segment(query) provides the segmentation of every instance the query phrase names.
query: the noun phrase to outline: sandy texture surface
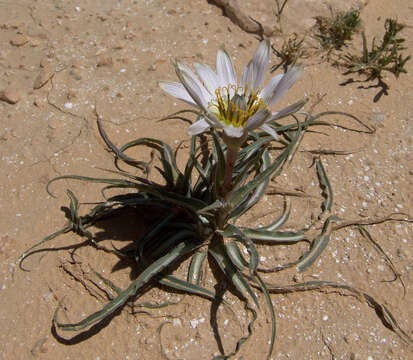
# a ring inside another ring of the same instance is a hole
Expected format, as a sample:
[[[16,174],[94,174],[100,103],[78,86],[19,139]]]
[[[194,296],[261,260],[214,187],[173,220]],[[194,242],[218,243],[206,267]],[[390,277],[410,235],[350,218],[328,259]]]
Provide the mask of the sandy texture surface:
[[[127,306],[109,321],[85,334],[61,333],[57,335],[51,331],[51,321],[58,302],[63,299],[64,308],[59,314],[61,321],[75,322],[103,306],[108,298],[93,270],[111,278],[118,286],[125,287],[134,275],[128,267],[112,271],[117,261],[115,257],[89,247],[81,247],[72,255],[69,249],[39,254],[26,261],[32,272],[21,272],[15,261],[24,250],[64,225],[65,218],[59,207],[68,205],[65,190],[71,188],[83,203],[102,200],[99,186],[63,180],[52,185],[56,199],[46,194],[45,185],[53,178],[63,174],[102,175],[100,168],[113,168],[113,156],[107,150],[96,129],[95,106],[101,116],[106,130],[115,144],[120,145],[139,137],[157,137],[175,148],[181,140],[188,141],[187,124],[179,120],[157,122],[161,117],[186,107],[161,91],[157,82],[177,79],[169,59],[177,57],[189,63],[201,61],[214,66],[217,48],[223,43],[240,71],[250,58],[258,43],[257,36],[246,32],[224,15],[220,8],[205,0],[128,0],[40,1],[0,1],[0,89],[4,100],[0,102],[0,275],[0,359],[211,359],[222,347],[227,353],[232,351],[238,338],[247,332],[248,315],[239,300],[228,291],[228,300],[234,303],[233,313],[220,307],[215,315],[208,300],[153,288],[136,302],[177,302],[169,307],[155,310],[139,309],[134,315]],[[315,16],[330,14],[324,0],[289,0],[282,15],[282,34],[275,32],[270,39],[278,48],[292,32],[307,36],[308,57],[304,59],[305,73],[278,106],[282,107],[304,97],[310,98],[306,111],[322,97],[314,112],[331,110],[350,112],[378,130],[373,134],[321,127],[306,136],[300,150],[331,149],[352,152],[346,155],[321,155],[335,194],[333,212],[346,219],[376,219],[392,213],[412,213],[413,61],[406,63],[407,72],[397,80],[391,74],[385,79],[391,90],[377,102],[372,102],[379,89],[368,86],[376,83],[357,83],[341,86],[349,77],[323,60],[322,54],[311,47],[318,43],[311,36]],[[413,358],[413,353],[399,337],[387,329],[368,305],[342,292],[326,291],[272,296],[277,318],[277,337],[273,360],[302,359],[407,360]],[[406,296],[400,281],[385,282],[394,278],[384,259],[353,227],[336,231],[321,258],[303,274],[288,271],[266,277],[269,282],[280,284],[319,279],[336,281],[365,290],[390,309],[403,329],[413,337],[413,228],[411,223],[393,221],[367,227],[373,237],[393,262],[406,286]],[[321,194],[310,152],[298,152],[292,164],[273,184],[276,188],[304,193],[306,197],[291,196],[293,213],[285,228],[298,230],[320,214]],[[384,20],[390,16],[407,25],[403,32],[408,49],[413,49],[413,5],[410,0],[371,0],[367,1],[327,1],[338,9],[360,6],[363,26],[369,39],[382,37]],[[265,359],[270,335],[269,315],[264,303],[252,337],[238,355],[237,359]],[[134,213],[110,227],[94,229],[97,236],[120,242],[138,236],[145,224],[141,217]],[[268,195],[242,221],[251,225],[265,224],[282,211],[282,196]],[[240,9],[262,23],[268,31],[279,27],[273,12],[274,1],[250,0]],[[261,259],[268,268],[295,259],[306,247],[299,245],[292,247],[260,247]],[[54,248],[83,242],[77,236],[69,234],[55,240]],[[208,274],[204,286],[224,290],[226,282]],[[328,121],[362,130],[358,124],[337,116],[329,116]],[[221,345],[211,325],[211,316],[216,317]],[[150,154],[140,149],[130,154],[147,160]],[[360,51],[360,35],[356,35],[353,47]],[[184,274],[185,264],[176,273]],[[271,61],[275,64],[279,61],[274,54]]]

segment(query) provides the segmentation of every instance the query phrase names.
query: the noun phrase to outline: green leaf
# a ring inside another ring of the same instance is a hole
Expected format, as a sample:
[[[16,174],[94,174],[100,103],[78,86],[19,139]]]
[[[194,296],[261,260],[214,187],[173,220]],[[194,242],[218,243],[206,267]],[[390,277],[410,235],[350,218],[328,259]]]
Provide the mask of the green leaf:
[[[245,259],[239,248],[238,244],[233,241],[229,241],[231,242],[225,242],[224,244],[226,248],[226,251],[233,264],[241,271],[245,270],[244,269],[249,267],[249,264]]]
[[[252,180],[244,186],[238,189],[233,190],[229,200],[231,204],[234,208],[244,201],[250,192],[256,188],[262,183],[266,181],[270,178],[275,176],[281,169],[284,163],[288,158],[290,154],[297,142],[300,138],[301,130],[299,129],[294,139],[266,170],[263,171]]]
[[[216,300],[217,296],[213,292],[198,285],[182,280],[170,275],[163,275],[157,280],[160,284],[177,290],[196,295],[207,298],[211,300]]]
[[[246,300],[252,299],[258,309],[259,307],[258,301],[255,294],[250,287],[242,274],[236,268],[228,256],[225,247],[221,244],[219,244],[214,247],[209,247],[208,251],[214,258],[222,271],[225,275],[231,282]]]
[[[107,135],[104,129],[101,121],[101,117],[97,114],[97,123],[99,132],[106,144],[114,153],[117,157],[127,164],[132,165],[130,166],[135,166],[144,170],[147,172],[148,168],[148,163],[142,161],[138,161],[132,158],[131,158],[124,154],[122,149],[119,150],[112,142]]]
[[[183,238],[189,238],[193,239],[195,234],[195,232],[194,231],[186,230],[180,230],[182,231],[177,231],[173,233],[173,235],[169,237],[164,241],[160,244],[156,245],[155,250],[154,248],[151,252],[150,250],[150,255],[154,258],[156,258],[162,255],[166,252],[167,253],[169,249],[173,248],[177,243],[177,242],[182,241]]]
[[[262,292],[263,292],[270,312],[271,318],[271,325],[272,323],[271,330],[270,344],[269,351],[266,359],[270,359],[273,351],[275,341],[276,331],[276,319],[274,309],[270,295],[266,285],[259,275],[257,273],[256,275],[256,279],[260,287]]]
[[[323,207],[323,211],[331,211],[331,209],[333,201],[333,193],[332,188],[322,163],[320,159],[316,159],[316,164],[317,172],[323,192],[324,201],[322,207]]]
[[[224,205],[224,203],[220,200],[216,200],[216,201],[209,205],[197,211],[198,214],[211,214],[211,211],[221,209]]]
[[[172,150],[169,145],[162,141],[156,139],[150,138],[140,138],[129,142],[121,147],[120,150],[122,152],[132,147],[142,145],[150,147],[156,150],[160,155],[161,161],[163,166],[163,170],[161,173],[167,182],[168,186],[173,187],[177,184],[179,178],[184,176],[180,172],[177,166],[175,156]]]
[[[258,253],[254,244],[248,236],[241,230],[237,227],[231,224],[227,224],[227,225],[221,235],[225,237],[230,237],[237,238],[246,248],[250,256],[249,269],[251,277],[254,273],[255,275],[259,260]]]
[[[302,241],[306,239],[306,235],[301,231],[296,232],[286,231],[285,232],[279,231],[270,231],[266,230],[254,229],[242,228],[243,233],[251,239],[253,240],[257,240],[265,242],[280,243],[292,243],[290,244],[296,243]]]
[[[279,169],[287,157],[287,150],[284,150],[276,159],[272,165],[263,172],[258,175],[246,185],[240,188],[233,191],[230,195],[230,202],[234,208],[240,204],[241,202],[245,200],[249,193],[259,186],[261,183],[266,182],[271,175],[278,169]]]
[[[187,278],[188,283],[199,285],[202,279],[203,275],[203,270],[202,268],[207,255],[208,254],[204,251],[200,251],[195,253],[192,257],[189,268]]]
[[[359,299],[363,299],[369,306],[373,308],[383,324],[385,326],[398,335],[402,340],[408,344],[413,344],[413,340],[400,326],[391,313],[384,304],[381,304],[368,294],[362,291],[350,286],[328,281],[310,281],[307,282],[289,285],[276,285],[266,284],[268,291],[272,293],[282,294],[291,293],[302,291],[306,291],[323,290],[327,288],[340,289],[347,290]]]
[[[265,193],[271,177],[267,177],[264,181],[259,184],[255,189],[248,197],[248,198],[235,209],[231,213],[230,218],[236,218],[242,215],[257,203],[263,197]],[[262,162],[260,172],[264,172],[265,170],[269,168],[270,164],[271,164],[268,150],[264,149],[262,156]]]
[[[284,197],[284,207],[283,212],[280,217],[268,225],[260,228],[255,229],[255,230],[264,231],[273,231],[282,226],[288,219],[290,213],[291,207],[291,203],[288,197]]]
[[[335,216],[331,216],[327,218],[324,224],[323,229],[320,235],[315,238],[312,245],[310,250],[305,254],[301,258],[297,265],[297,271],[301,272],[305,271],[308,267],[312,265],[321,254],[327,245],[332,231],[332,223],[340,220]]]
[[[157,260],[147,267],[127,289],[123,291],[114,299],[107,304],[100,310],[90,315],[81,321],[76,323],[63,324],[57,321],[57,311],[55,315],[54,324],[60,329],[66,331],[76,331],[81,330],[103,319],[112,314],[125,304],[130,297],[134,295],[155,276],[165,269],[165,268],[178,259],[195,250],[199,245],[187,240],[180,243],[167,254]]]

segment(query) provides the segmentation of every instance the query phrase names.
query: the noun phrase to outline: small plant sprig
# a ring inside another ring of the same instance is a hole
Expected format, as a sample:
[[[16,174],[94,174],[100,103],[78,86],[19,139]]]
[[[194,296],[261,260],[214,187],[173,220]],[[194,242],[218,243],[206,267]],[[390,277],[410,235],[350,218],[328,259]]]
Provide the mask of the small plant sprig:
[[[410,54],[405,57],[400,53],[407,48],[403,44],[406,40],[398,35],[405,27],[394,19],[387,18],[385,22],[385,32],[381,44],[377,46],[375,39],[372,40],[371,50],[368,49],[366,37],[364,32],[362,33],[363,43],[363,51],[362,56],[348,54],[343,57],[344,62],[343,65],[349,69],[345,74],[356,73],[368,75],[366,81],[377,79],[381,82],[383,71],[392,72],[397,79],[402,73],[406,73],[405,64],[411,58]]]
[[[281,20],[281,16],[284,9],[288,1],[289,0],[282,0],[284,1],[276,0],[275,1],[276,8],[275,10],[275,14],[279,23]]]
[[[351,40],[353,35],[359,28],[361,23],[359,10],[353,10],[345,12],[339,12],[335,13],[330,7],[331,17],[329,18],[318,16],[316,18],[316,25],[318,29],[318,34],[315,35],[320,41],[322,48],[329,51],[333,49],[338,50],[345,46],[347,41]]]
[[[272,49],[275,55],[280,58],[281,61],[277,64],[271,67],[271,72],[275,71],[281,66],[283,66],[284,71],[287,71],[288,67],[295,64],[299,58],[305,57],[306,54],[303,48],[303,44],[305,37],[299,39],[297,34],[293,33],[291,37],[284,41],[282,45],[281,50],[277,50],[272,44]]]

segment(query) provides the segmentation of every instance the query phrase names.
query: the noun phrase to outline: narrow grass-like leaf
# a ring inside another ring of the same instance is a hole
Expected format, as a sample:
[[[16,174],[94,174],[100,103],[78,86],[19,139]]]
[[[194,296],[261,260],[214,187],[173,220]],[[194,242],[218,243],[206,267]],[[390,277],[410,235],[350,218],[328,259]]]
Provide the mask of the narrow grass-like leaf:
[[[391,260],[380,245],[375,241],[367,229],[360,225],[357,226],[362,236],[368,240],[379,254],[384,258],[387,264],[390,268],[392,271],[394,275],[394,279],[385,282],[391,282],[396,280],[399,279],[402,285],[404,293],[404,297],[406,294],[406,288],[400,273],[399,273]]]
[[[265,298],[270,312],[271,318],[271,335],[269,345],[269,351],[267,357],[268,360],[270,359],[273,351],[275,341],[276,331],[276,319],[275,315],[274,308],[269,292],[266,285],[259,275],[257,273],[255,277]]]
[[[156,121],[160,122],[173,119],[180,119],[185,121],[191,124],[192,123],[191,120],[188,119],[181,116],[179,115],[186,113],[192,113],[198,116],[200,116],[200,112],[196,110],[190,109],[183,109],[185,110],[181,110],[166,116]]]
[[[187,281],[182,280],[171,275],[164,275],[157,280],[160,284],[183,292],[192,294],[207,298],[211,300],[216,300],[217,296],[211,291],[196,284],[191,283]]]
[[[93,271],[98,278],[106,285],[110,287],[117,295],[120,295],[122,293],[122,289],[116,286],[113,282],[108,279],[104,277],[99,273],[95,271]]]
[[[176,185],[179,177],[183,176],[177,167],[176,162],[175,156],[172,150],[169,145],[162,141],[156,139],[150,138],[140,138],[127,143],[120,148],[120,151],[123,152],[129,148],[142,145],[150,147],[154,149],[159,152],[161,160],[163,166],[163,170],[161,173],[167,182],[168,186],[172,186]]]
[[[189,238],[193,239],[195,234],[194,231],[190,231],[185,229],[184,230],[178,231],[178,230],[174,232],[172,236],[169,237],[160,244],[156,244],[155,248],[151,249],[149,252],[152,257],[156,258],[168,252],[168,250],[172,248],[180,241],[184,238]]]
[[[189,158],[187,164],[186,164],[183,176],[183,183],[186,184],[187,188],[187,192],[191,193],[192,191],[192,173],[195,166],[196,158],[196,136],[192,136],[191,139],[190,147],[189,152]]]
[[[140,177],[129,173],[125,171],[115,170],[108,169],[97,167],[96,168],[98,169],[107,172],[119,175],[130,179],[144,184],[153,186],[158,188],[162,188],[162,186],[145,178]]]
[[[198,285],[201,283],[203,276],[203,265],[205,260],[207,256],[207,252],[205,251],[200,251],[195,253],[192,257],[189,268],[187,276],[187,280],[189,283]]]
[[[217,263],[220,268],[225,275],[246,300],[249,301],[248,299],[252,299],[258,309],[259,307],[258,301],[255,294],[242,274],[236,268],[228,256],[225,247],[220,244],[213,247],[209,247],[208,252],[213,256]]]
[[[242,271],[249,267],[249,264],[245,259],[239,248],[238,244],[234,241],[226,241],[224,244],[226,248],[226,251],[233,264],[241,271]]]
[[[242,215],[252,207],[263,197],[265,193],[270,180],[270,176],[268,178],[259,184],[255,189],[248,197],[246,201],[238,206],[231,214],[231,218],[238,217]],[[261,159],[262,159],[262,163],[260,168],[260,172],[264,172],[267,168],[268,169],[271,163],[268,150],[266,148],[263,152]]]
[[[295,137],[269,167],[264,171],[263,171],[252,180],[244,186],[238,189],[233,191],[229,200],[231,204],[234,208],[240,204],[248,195],[253,190],[263,182],[272,177],[276,176],[281,169],[284,162],[288,160],[291,152],[295,146],[301,135],[301,131],[298,127]]]
[[[327,245],[332,231],[332,223],[339,220],[336,216],[329,216],[325,222],[321,234],[316,237],[312,245],[310,250],[305,254],[302,257],[297,265],[297,271],[301,272],[305,271],[308,267],[312,265],[321,254]]]
[[[197,213],[200,214],[207,214],[211,213],[212,210],[216,210],[221,208],[225,205],[224,204],[221,200],[216,200],[216,201],[209,205],[203,208],[198,210]]]
[[[264,242],[273,243],[278,243],[293,244],[302,241],[306,239],[306,235],[301,231],[296,232],[286,231],[270,231],[266,230],[242,228],[243,233],[253,240],[256,240]]]
[[[284,197],[284,207],[283,212],[280,217],[268,225],[260,228],[255,229],[255,230],[264,231],[273,231],[280,227],[287,221],[290,214],[291,208],[291,202],[288,197]]]
[[[49,189],[51,184],[56,181],[59,180],[66,179],[77,180],[95,183],[108,184],[113,185],[126,186],[132,188],[136,188],[137,184],[133,182],[121,179],[98,178],[75,175],[63,175],[65,176],[61,176],[54,178],[47,183],[46,189],[50,196],[54,197],[54,196]]]
[[[246,248],[250,256],[249,267],[250,274],[251,276],[255,274],[258,265],[259,259],[257,250],[254,244],[251,240],[242,230],[235,226],[231,224],[227,224],[227,225],[222,233],[222,236],[227,237],[234,237],[238,239]]]
[[[249,156],[241,161],[237,162],[233,172],[233,179],[232,181],[234,186],[234,190],[235,190],[243,186],[244,182],[254,171],[260,167],[261,157],[262,152],[263,154],[264,148],[261,148],[254,152]]]
[[[258,186],[262,183],[266,181],[271,176],[272,176],[275,171],[280,168],[287,157],[289,148],[285,149],[276,159],[271,166],[262,172],[258,175],[246,185],[238,189],[234,190],[231,194],[230,201],[233,207],[238,206],[241,202],[245,200],[246,196]]]
[[[384,304],[381,304],[368,294],[362,291],[350,286],[328,281],[310,281],[307,282],[283,286],[277,285],[266,284],[267,288],[269,292],[281,294],[298,292],[303,291],[323,290],[327,288],[341,289],[349,291],[359,299],[363,299],[369,306],[373,308],[384,325],[399,336],[404,341],[408,344],[413,344],[413,340],[400,326],[392,314]]]
[[[331,211],[331,209],[333,201],[333,193],[331,185],[329,181],[323,165],[320,159],[316,159],[316,163],[317,173],[320,183],[321,186],[323,190],[322,196],[323,195],[324,199],[323,206],[322,204],[323,211]]]
[[[139,311],[135,309],[137,308],[156,309],[160,309],[174,305],[180,304],[184,298],[183,296],[182,298],[176,301],[164,301],[159,303],[145,302],[140,303],[128,304],[129,306],[133,309],[132,314],[142,313],[142,311]],[[144,312],[148,314],[150,313],[148,312]]]
[[[162,188],[149,185],[136,183],[121,179],[111,179],[101,178],[87,177],[75,175],[66,175],[64,176],[60,176],[55,178],[50,181],[47,186],[47,190],[52,197],[54,195],[49,192],[49,187],[52,182],[63,179],[70,179],[90,182],[94,183],[98,183],[114,185],[114,187],[119,186],[119,188],[133,188],[138,190],[144,192],[157,196],[159,198],[189,209],[195,211],[206,206],[206,204],[202,201],[192,197],[186,197],[178,194],[171,191],[163,190]]]
[[[263,148],[264,145],[275,139],[271,136],[267,136],[261,137],[256,136],[258,137],[250,144],[246,146],[239,151],[238,156],[239,160],[245,161]]]
[[[108,147],[113,151],[116,156],[124,162],[130,165],[135,166],[144,170],[147,172],[148,168],[148,163],[147,163],[143,161],[138,161],[125,155],[122,150],[119,150],[112,142],[107,135],[104,129],[101,121],[101,117],[97,114],[97,123],[99,132],[102,138]]]
[[[19,266],[21,270],[26,271],[31,271],[23,267],[23,263],[27,257],[28,257],[36,252],[36,250],[35,249],[49,241],[50,241],[58,236],[69,232],[73,230],[71,225],[68,225],[63,228],[49,235],[44,238],[39,242],[35,244],[28,249],[22,254],[20,256],[18,260]]]
[[[241,347],[250,337],[252,335],[253,329],[252,330],[253,325],[257,318],[257,312],[250,306],[248,302],[246,302],[245,308],[251,312],[252,314],[252,318],[248,325],[248,334],[244,336],[243,336],[238,340],[234,351],[231,353],[227,355],[222,355],[216,356],[212,359],[214,360],[225,360],[229,359],[234,356],[238,353]]]
[[[356,116],[349,113],[337,111],[326,111],[310,117],[309,125],[317,125],[315,124],[321,125],[326,124],[324,125],[334,126],[348,130],[353,131],[355,131],[361,133],[373,134],[375,132],[375,128],[370,126],[362,121]],[[338,123],[318,122],[316,121],[322,117],[328,116],[330,115],[339,115],[350,118],[354,120],[366,130],[362,130],[346,127],[339,124]]]
[[[165,268],[178,259],[195,250],[199,245],[189,241],[183,241],[174,248],[167,254],[155,261],[142,272],[133,282],[128,288],[120,293],[119,296],[114,299],[107,304],[100,310],[90,315],[81,321],[76,323],[65,324],[57,322],[57,318],[53,319],[55,324],[59,329],[66,331],[76,331],[81,330],[103,319],[112,314],[124,305],[130,297],[134,295],[155,276],[165,269]]]

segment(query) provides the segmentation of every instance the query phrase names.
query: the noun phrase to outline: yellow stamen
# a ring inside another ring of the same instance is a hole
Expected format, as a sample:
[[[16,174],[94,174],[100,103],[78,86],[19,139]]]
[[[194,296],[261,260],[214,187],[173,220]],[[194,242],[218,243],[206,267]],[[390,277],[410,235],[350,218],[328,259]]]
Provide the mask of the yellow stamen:
[[[249,87],[247,83],[244,88],[238,85],[231,85],[219,88],[215,90],[216,99],[215,102],[209,105],[215,109],[214,113],[218,116],[219,120],[228,125],[232,125],[235,127],[245,126],[249,118],[255,114],[260,108],[266,108],[266,105],[259,96],[260,90],[255,92],[251,91],[248,92]],[[233,91],[234,95],[230,97],[231,90]]]

